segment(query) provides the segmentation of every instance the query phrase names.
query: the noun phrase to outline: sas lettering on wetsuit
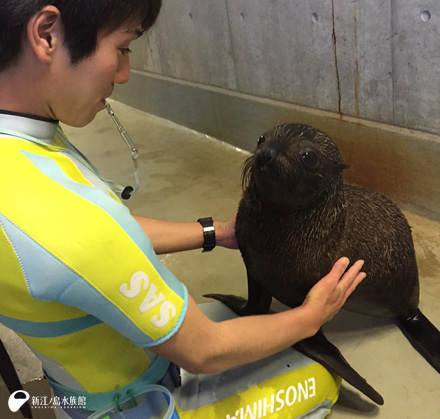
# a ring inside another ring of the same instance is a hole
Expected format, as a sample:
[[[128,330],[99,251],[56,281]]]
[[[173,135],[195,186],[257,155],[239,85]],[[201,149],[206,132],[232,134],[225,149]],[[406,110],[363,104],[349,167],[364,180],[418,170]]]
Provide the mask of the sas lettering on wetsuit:
[[[160,304],[161,304],[159,311],[161,316],[156,315],[152,316],[151,322],[155,327],[160,328],[165,327],[171,319],[175,317],[177,311],[175,305],[171,302],[166,300],[165,294],[161,293],[157,294],[158,289],[156,285],[151,282],[147,274],[141,270],[131,276],[129,286],[125,283],[120,286],[119,290],[126,298],[135,298],[140,294],[142,290],[148,291],[143,301],[139,307],[139,311],[143,314]]]

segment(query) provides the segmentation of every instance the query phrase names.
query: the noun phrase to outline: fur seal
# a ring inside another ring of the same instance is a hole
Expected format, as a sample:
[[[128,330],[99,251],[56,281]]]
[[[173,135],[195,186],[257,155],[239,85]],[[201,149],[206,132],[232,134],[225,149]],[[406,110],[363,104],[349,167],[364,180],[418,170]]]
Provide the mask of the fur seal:
[[[338,148],[328,135],[309,126],[300,124],[286,124],[275,127],[260,137],[255,152],[246,160],[243,171],[243,196],[240,202],[236,222],[236,233],[239,246],[247,270],[249,295],[247,301],[239,297],[211,294],[206,296],[223,302],[239,315],[260,314],[268,312],[272,297],[291,307],[301,305],[310,289],[317,281],[328,273],[336,260],[346,255],[353,262],[359,259],[365,259],[364,270],[368,275],[346,302],[344,309],[367,315],[394,319],[408,339],[436,370],[440,372],[440,333],[419,310],[419,278],[411,231],[406,219],[396,205],[385,196],[363,188],[344,184],[342,171],[348,167],[343,162]],[[383,399],[344,359],[338,349],[331,344],[320,331],[315,337],[298,342],[297,349],[335,371],[378,404],[383,404]]]

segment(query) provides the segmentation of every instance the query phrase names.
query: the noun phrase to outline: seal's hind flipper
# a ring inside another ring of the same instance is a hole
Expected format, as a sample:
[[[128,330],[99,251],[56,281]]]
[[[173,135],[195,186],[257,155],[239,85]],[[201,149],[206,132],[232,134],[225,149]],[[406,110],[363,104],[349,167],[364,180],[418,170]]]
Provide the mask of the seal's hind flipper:
[[[216,299],[224,304],[228,307],[235,313],[240,316],[263,314],[267,313],[271,304],[272,297],[266,290],[266,289],[257,283],[248,275],[248,300],[233,295],[213,294],[205,294],[204,297]]]
[[[419,353],[427,360],[436,371],[440,373],[440,332],[423,314],[419,309],[412,316],[401,316],[396,319],[396,323],[399,327],[405,336]]]
[[[325,367],[334,371],[346,381],[364,394],[373,401],[379,405],[383,405],[384,401],[381,395],[368,384],[366,380],[353,369],[344,358],[336,346],[329,342],[323,333],[321,329],[312,337],[303,340],[294,345],[297,350],[323,365]]]

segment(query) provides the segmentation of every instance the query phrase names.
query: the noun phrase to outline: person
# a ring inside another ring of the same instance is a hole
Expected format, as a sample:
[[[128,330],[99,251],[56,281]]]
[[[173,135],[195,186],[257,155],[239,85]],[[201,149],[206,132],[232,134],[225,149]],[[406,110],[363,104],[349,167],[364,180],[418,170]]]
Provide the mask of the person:
[[[365,275],[361,270],[363,262],[358,260],[349,270],[347,258],[338,259],[329,274],[314,286],[300,307],[277,313],[218,321],[210,320],[187,292],[185,286],[162,265],[156,255],[199,248],[204,244],[203,229],[199,222],[180,223],[132,216],[106,182],[101,179],[66,138],[59,123],[81,128],[90,123],[105,106],[115,84],[129,81],[129,44],[154,25],[161,7],[161,0],[0,0],[0,176],[3,194],[0,204],[0,254],[2,265],[0,276],[0,322],[15,331],[41,360],[45,375],[60,400],[73,395],[86,395],[87,406],[62,406],[58,417],[84,417],[113,400],[116,392],[156,382],[168,386],[175,374],[174,364],[193,374],[217,373],[267,358],[316,333],[320,326],[334,316]],[[236,249],[233,217],[224,222],[214,221],[216,245]]]

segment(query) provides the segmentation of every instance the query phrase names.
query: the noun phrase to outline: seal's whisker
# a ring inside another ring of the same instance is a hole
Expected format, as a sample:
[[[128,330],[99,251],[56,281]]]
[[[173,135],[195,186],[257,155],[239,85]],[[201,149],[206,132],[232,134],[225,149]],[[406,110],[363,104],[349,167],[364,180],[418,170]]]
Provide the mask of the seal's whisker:
[[[243,192],[246,189],[250,182],[251,181],[252,173],[253,160],[254,156],[252,155],[246,159],[243,164],[242,175],[241,180]]]

